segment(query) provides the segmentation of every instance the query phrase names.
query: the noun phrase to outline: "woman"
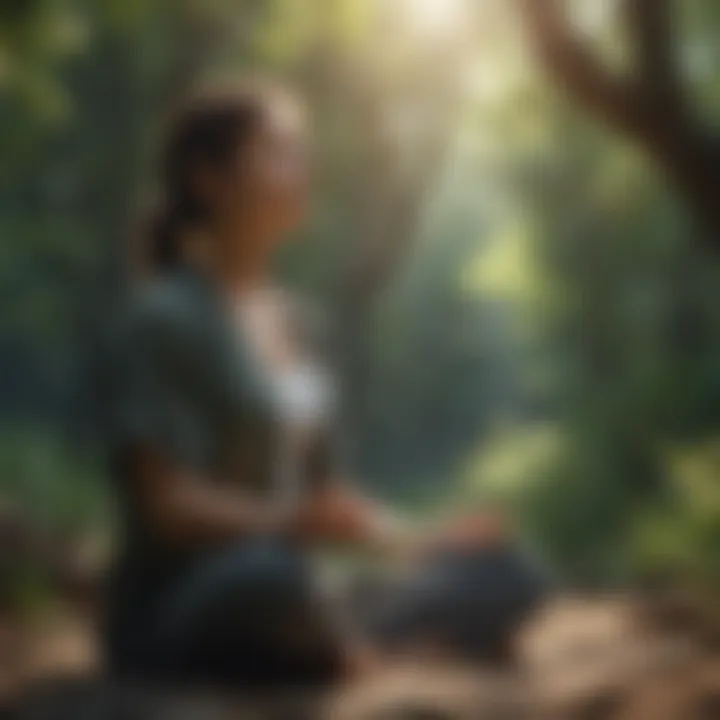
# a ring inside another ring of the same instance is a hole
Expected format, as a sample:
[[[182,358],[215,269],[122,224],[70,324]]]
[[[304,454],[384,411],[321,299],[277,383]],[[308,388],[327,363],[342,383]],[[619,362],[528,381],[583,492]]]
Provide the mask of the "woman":
[[[109,412],[115,472],[123,511],[124,543],[111,578],[105,639],[109,663],[121,675],[172,680],[239,683],[325,683],[346,674],[361,658],[320,600],[307,566],[306,547],[320,543],[395,544],[398,534],[373,507],[346,486],[332,452],[333,390],[311,323],[297,303],[271,283],[270,263],[276,250],[304,216],[308,177],[303,119],[296,102],[275,88],[259,87],[207,93],[191,100],[181,111],[167,136],[161,165],[165,207],[151,237],[151,277],[126,300],[114,334]]]
[[[371,541],[378,538],[377,525],[368,505],[343,486],[330,448],[333,394],[310,324],[290,297],[271,285],[269,268],[274,252],[303,217],[308,185],[302,112],[291,99],[276,89],[261,87],[206,93],[192,100],[179,114],[169,133],[161,164],[166,206],[152,234],[152,278],[126,301],[114,335],[109,412],[114,462],[124,517],[124,547],[112,575],[105,640],[111,666],[121,674],[211,681],[326,681],[343,672],[349,656],[315,594],[302,547],[312,543]]]

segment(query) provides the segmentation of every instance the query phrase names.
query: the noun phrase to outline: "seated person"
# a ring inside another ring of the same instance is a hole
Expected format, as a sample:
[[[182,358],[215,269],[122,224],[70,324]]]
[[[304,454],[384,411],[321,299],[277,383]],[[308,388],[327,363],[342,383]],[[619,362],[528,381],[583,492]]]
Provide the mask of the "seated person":
[[[309,564],[309,549],[317,544],[356,543],[385,547],[405,546],[412,535],[345,484],[332,452],[335,401],[333,385],[307,312],[271,282],[271,262],[277,247],[302,218],[307,186],[306,154],[302,114],[294,101],[276,88],[258,86],[203,93],[183,107],[166,139],[161,170],[165,204],[150,237],[149,277],[129,293],[114,324],[106,365],[109,393],[107,404],[113,470],[122,512],[123,543],[109,578],[103,639],[110,670],[124,677],[181,682],[244,684],[325,684],[364,667],[371,654],[346,634],[322,599]]]

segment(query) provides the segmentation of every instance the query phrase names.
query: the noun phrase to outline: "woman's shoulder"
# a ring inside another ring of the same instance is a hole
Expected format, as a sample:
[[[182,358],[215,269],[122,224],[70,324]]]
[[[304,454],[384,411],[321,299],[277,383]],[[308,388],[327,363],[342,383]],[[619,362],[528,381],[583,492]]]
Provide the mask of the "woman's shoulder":
[[[162,336],[191,334],[200,331],[207,324],[203,309],[196,292],[180,275],[172,274],[143,282],[128,289],[120,300],[117,307],[117,328],[128,332]]]

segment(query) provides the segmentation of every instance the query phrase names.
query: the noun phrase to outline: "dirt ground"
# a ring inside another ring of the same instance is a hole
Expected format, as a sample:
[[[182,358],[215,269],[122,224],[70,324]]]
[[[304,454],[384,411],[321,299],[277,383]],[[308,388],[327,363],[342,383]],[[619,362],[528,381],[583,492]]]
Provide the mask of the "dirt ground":
[[[383,672],[309,706],[299,701],[281,703],[281,712],[275,699],[267,707],[250,709],[235,700],[193,705],[189,699],[167,706],[175,709],[140,714],[136,717],[237,718],[360,720],[480,720],[484,718],[556,720],[720,720],[720,652],[694,628],[666,622],[664,627],[653,626],[627,597],[592,599],[567,598],[554,602],[536,618],[522,638],[519,667],[511,673],[499,674],[485,670],[460,666],[446,659],[400,661]],[[25,689],[23,704],[38,696],[29,690],[52,678],[81,678],[90,688],[97,664],[91,625],[86,618],[58,609],[24,623],[6,621],[0,627],[0,698],[17,700]],[[45,718],[35,710],[19,717]],[[103,720],[100,714],[82,715]],[[63,711],[62,717],[76,717]],[[135,718],[132,712],[121,717]]]

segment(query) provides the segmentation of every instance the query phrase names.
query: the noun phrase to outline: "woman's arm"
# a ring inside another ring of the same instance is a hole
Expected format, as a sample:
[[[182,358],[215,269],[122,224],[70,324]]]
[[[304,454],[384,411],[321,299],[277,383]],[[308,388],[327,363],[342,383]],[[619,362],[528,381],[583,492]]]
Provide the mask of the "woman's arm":
[[[476,549],[504,543],[512,534],[506,526],[502,516],[496,512],[466,513],[443,522],[430,524],[415,521],[378,502],[364,496],[347,483],[336,481],[328,481],[315,502],[325,504],[327,515],[335,518],[335,539],[363,546],[392,558],[405,560],[423,556],[429,552],[445,549]]]
[[[339,484],[328,485],[323,491],[312,495],[290,512],[280,513],[271,503],[255,500],[232,488],[211,483],[178,468],[160,452],[148,447],[139,447],[130,453],[130,481],[141,511],[149,525],[166,541],[174,545],[189,546],[223,544],[249,535],[264,534],[282,535],[298,542],[371,544],[375,531],[376,518],[373,506],[345,489]]]
[[[365,496],[348,483],[338,479],[327,479],[321,487],[317,488],[307,502],[310,515],[320,520],[315,527],[326,541],[344,544],[350,544],[393,555],[405,555],[421,548],[427,536],[416,524],[380,503]]]
[[[158,451],[145,447],[131,451],[129,479],[141,512],[150,526],[166,541],[174,545],[191,546],[221,544],[253,534],[279,532],[279,519],[273,517],[262,504],[252,500],[240,492],[208,482],[178,468]]]

